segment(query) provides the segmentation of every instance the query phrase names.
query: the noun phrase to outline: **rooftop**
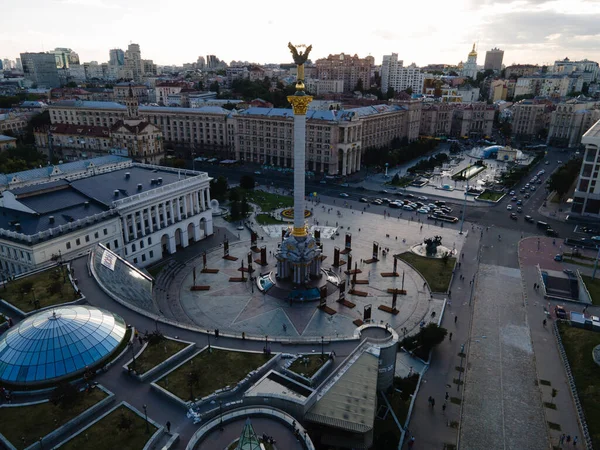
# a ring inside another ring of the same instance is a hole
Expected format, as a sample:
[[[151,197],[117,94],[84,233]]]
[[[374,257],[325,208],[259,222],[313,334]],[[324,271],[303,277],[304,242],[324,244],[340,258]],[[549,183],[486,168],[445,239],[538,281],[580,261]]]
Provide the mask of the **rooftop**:
[[[0,143],[5,142],[9,142],[16,141],[16,138],[9,136],[4,135],[0,135]]]
[[[598,121],[583,135],[581,143],[584,144],[593,144],[600,148],[600,121]]]

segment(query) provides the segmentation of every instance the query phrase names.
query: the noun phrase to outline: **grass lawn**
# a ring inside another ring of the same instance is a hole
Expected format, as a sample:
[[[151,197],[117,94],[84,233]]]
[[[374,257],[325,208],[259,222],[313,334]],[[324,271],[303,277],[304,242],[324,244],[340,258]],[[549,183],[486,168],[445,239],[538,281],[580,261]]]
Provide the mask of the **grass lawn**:
[[[572,264],[579,265],[583,267],[594,267],[594,264],[590,264],[583,262],[579,259],[565,258],[563,256],[563,262],[564,262]]]
[[[581,274],[582,278],[590,294],[592,301],[594,305],[600,305],[600,279],[596,278],[592,280],[591,276]]]
[[[30,312],[36,309],[33,300],[35,293],[35,299],[39,302],[40,308],[75,301],[78,297],[69,280],[67,268],[64,264],[62,270],[57,267],[29,276],[5,284],[6,290],[0,287],[0,297],[14,306],[25,312]],[[56,293],[48,294],[48,287],[52,284],[55,279],[60,280],[62,290]],[[29,289],[32,283],[34,292],[22,293],[23,289]],[[64,273],[66,282],[63,284],[63,275]]]
[[[241,380],[249,373],[266,363],[270,358],[261,353],[250,353],[229,351],[212,348],[212,352],[205,350],[194,358],[159,380],[158,384],[180,398],[185,401],[189,400],[192,392],[195,398],[204,397],[226,386],[232,386]],[[190,373],[196,373],[191,391],[189,386]]]
[[[27,447],[61,426],[108,396],[99,389],[94,389],[89,393],[81,393],[79,400],[72,408],[66,410],[49,402],[37,405],[8,408],[0,408],[0,432],[19,450]],[[20,438],[25,437],[25,442]]]
[[[292,363],[288,370],[304,376],[308,378],[312,377],[325,363],[328,359],[327,355],[322,359],[320,354],[316,355],[303,355]],[[308,360],[308,364],[304,364],[304,360]]]
[[[584,412],[592,441],[592,445],[596,448],[600,448],[600,367],[593,361],[592,352],[596,345],[600,345],[600,333],[572,327],[561,323],[559,329],[567,356],[575,381],[578,393]]]
[[[284,221],[273,217],[268,214],[258,214],[254,217],[256,217],[256,222],[260,225],[265,225],[278,224],[287,223]]]
[[[147,270],[150,275],[154,278],[156,279],[162,270],[168,263],[168,261],[164,261],[155,265],[148,269]]]
[[[137,373],[142,374],[146,373],[146,372],[182,350],[189,345],[169,339],[164,339],[161,343],[154,345],[148,345],[139,357],[136,358],[135,365],[131,363],[131,367],[135,369]]]
[[[285,196],[266,192],[258,190],[251,190],[249,191],[244,191],[242,195],[246,195],[248,202],[256,204],[260,207],[262,211],[271,211],[275,209],[289,207],[293,206],[293,198],[290,196]]]
[[[82,449],[91,450],[104,450],[117,448],[125,450],[142,450],[149,439],[156,432],[157,428],[149,423],[149,432],[146,432],[146,423],[144,418],[139,416],[125,406],[121,406],[95,424],[61,447],[62,450],[78,450]],[[129,430],[119,426],[122,421],[122,416],[131,420]]]
[[[488,190],[486,190],[476,198],[483,200],[496,201],[500,199],[504,194],[505,193],[500,192],[496,192]]]
[[[450,257],[445,265],[443,259],[428,258],[417,255],[411,252],[406,252],[398,255],[398,258],[412,265],[425,279],[433,292],[443,292],[447,291],[452,275],[452,269],[455,263],[455,258]]]

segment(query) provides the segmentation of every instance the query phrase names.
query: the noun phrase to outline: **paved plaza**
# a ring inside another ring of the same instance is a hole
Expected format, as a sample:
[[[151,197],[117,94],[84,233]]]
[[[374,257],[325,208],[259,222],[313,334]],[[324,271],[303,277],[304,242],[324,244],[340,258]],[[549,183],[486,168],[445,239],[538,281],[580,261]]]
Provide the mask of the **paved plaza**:
[[[327,233],[332,239],[323,239],[325,260],[322,267],[332,269],[349,286],[353,277],[345,273],[348,269],[347,263],[338,268],[332,267],[334,247],[343,248],[346,232],[352,234],[352,269],[358,267],[357,281],[368,281],[368,284],[357,284],[355,289],[368,294],[364,296],[346,294],[346,299],[357,306],[350,308],[337,302],[338,292],[328,295],[328,306],[337,312],[331,315],[317,309],[318,302],[290,302],[261,292],[249,282],[229,282],[230,278],[240,277],[241,260],[247,268],[246,258],[251,246],[247,240],[231,244],[229,254],[239,259],[233,261],[223,259],[223,244],[212,250],[207,256],[207,268],[220,270],[217,274],[201,273],[202,257],[189,261],[176,280],[174,297],[179,297],[182,308],[196,326],[239,334],[288,337],[327,336],[331,338],[353,336],[356,325],[354,321],[362,318],[365,304],[372,304],[372,317],[376,322],[387,323],[399,332],[403,327],[413,331],[422,320],[429,320],[433,311],[439,317],[444,299],[432,298],[430,290],[418,273],[399,259],[397,269],[398,277],[384,277],[380,274],[393,271],[393,254],[405,252],[428,236],[441,235],[445,246],[460,251],[464,239],[456,231],[404,219],[388,218],[343,208],[330,210],[314,206],[315,215],[309,220],[315,224],[329,223],[329,230],[337,223],[337,236],[332,232]],[[275,270],[275,254],[281,239],[270,236],[281,236],[281,226],[256,227],[259,233],[259,247],[266,246],[269,266],[261,267],[254,263],[255,275]],[[400,312],[395,316],[377,309],[379,305],[391,306],[392,296],[387,289],[401,289],[403,276],[406,295],[399,295],[397,307]],[[371,258],[374,239],[384,249],[388,248],[387,257],[380,253],[380,261],[370,264],[364,262]],[[209,291],[191,291],[196,266],[196,285],[211,286]],[[259,253],[252,253],[252,259],[259,258]],[[349,255],[340,255],[345,262]]]

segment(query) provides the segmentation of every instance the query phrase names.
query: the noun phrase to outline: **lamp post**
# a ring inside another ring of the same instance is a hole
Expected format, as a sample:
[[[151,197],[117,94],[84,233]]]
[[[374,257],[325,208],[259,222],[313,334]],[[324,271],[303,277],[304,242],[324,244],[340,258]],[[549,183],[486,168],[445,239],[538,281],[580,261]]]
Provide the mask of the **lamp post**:
[[[460,366],[461,370],[460,368],[458,375],[457,391],[459,391],[460,390],[461,378],[463,370],[463,361],[465,356],[466,358],[465,348],[467,344],[472,340],[470,339],[475,339],[477,343],[478,341],[479,343],[479,339],[485,339],[488,337],[484,335],[482,336],[477,336],[468,338],[461,346],[461,350],[460,355],[461,359]]]
[[[211,345],[210,340],[211,330],[207,330],[208,345],[208,349],[210,353],[211,351]]]
[[[143,406],[145,416],[146,428],[146,433],[148,433],[150,432],[148,420],[147,411],[147,406],[145,403]]]
[[[322,353],[321,351],[322,355],[321,355],[322,357],[322,361],[324,358],[324,336],[321,336],[321,341]]]

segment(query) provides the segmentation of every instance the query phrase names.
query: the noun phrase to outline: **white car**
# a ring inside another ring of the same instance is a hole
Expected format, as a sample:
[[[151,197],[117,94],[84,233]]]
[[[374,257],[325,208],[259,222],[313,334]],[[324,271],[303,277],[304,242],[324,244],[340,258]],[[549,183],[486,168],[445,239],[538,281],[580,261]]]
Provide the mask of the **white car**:
[[[429,212],[430,211],[426,208],[421,208],[417,210],[418,213],[423,214],[428,214]]]
[[[420,196],[419,195],[418,200],[424,201],[426,201],[429,199],[425,196]]]
[[[508,204],[507,206],[507,210],[512,210],[513,209],[511,204]]]
[[[349,194],[345,193],[340,193],[339,196],[344,198],[348,198],[349,196]]]
[[[402,208],[403,210],[410,211],[414,211],[414,208],[412,206],[408,205],[404,205]]]

